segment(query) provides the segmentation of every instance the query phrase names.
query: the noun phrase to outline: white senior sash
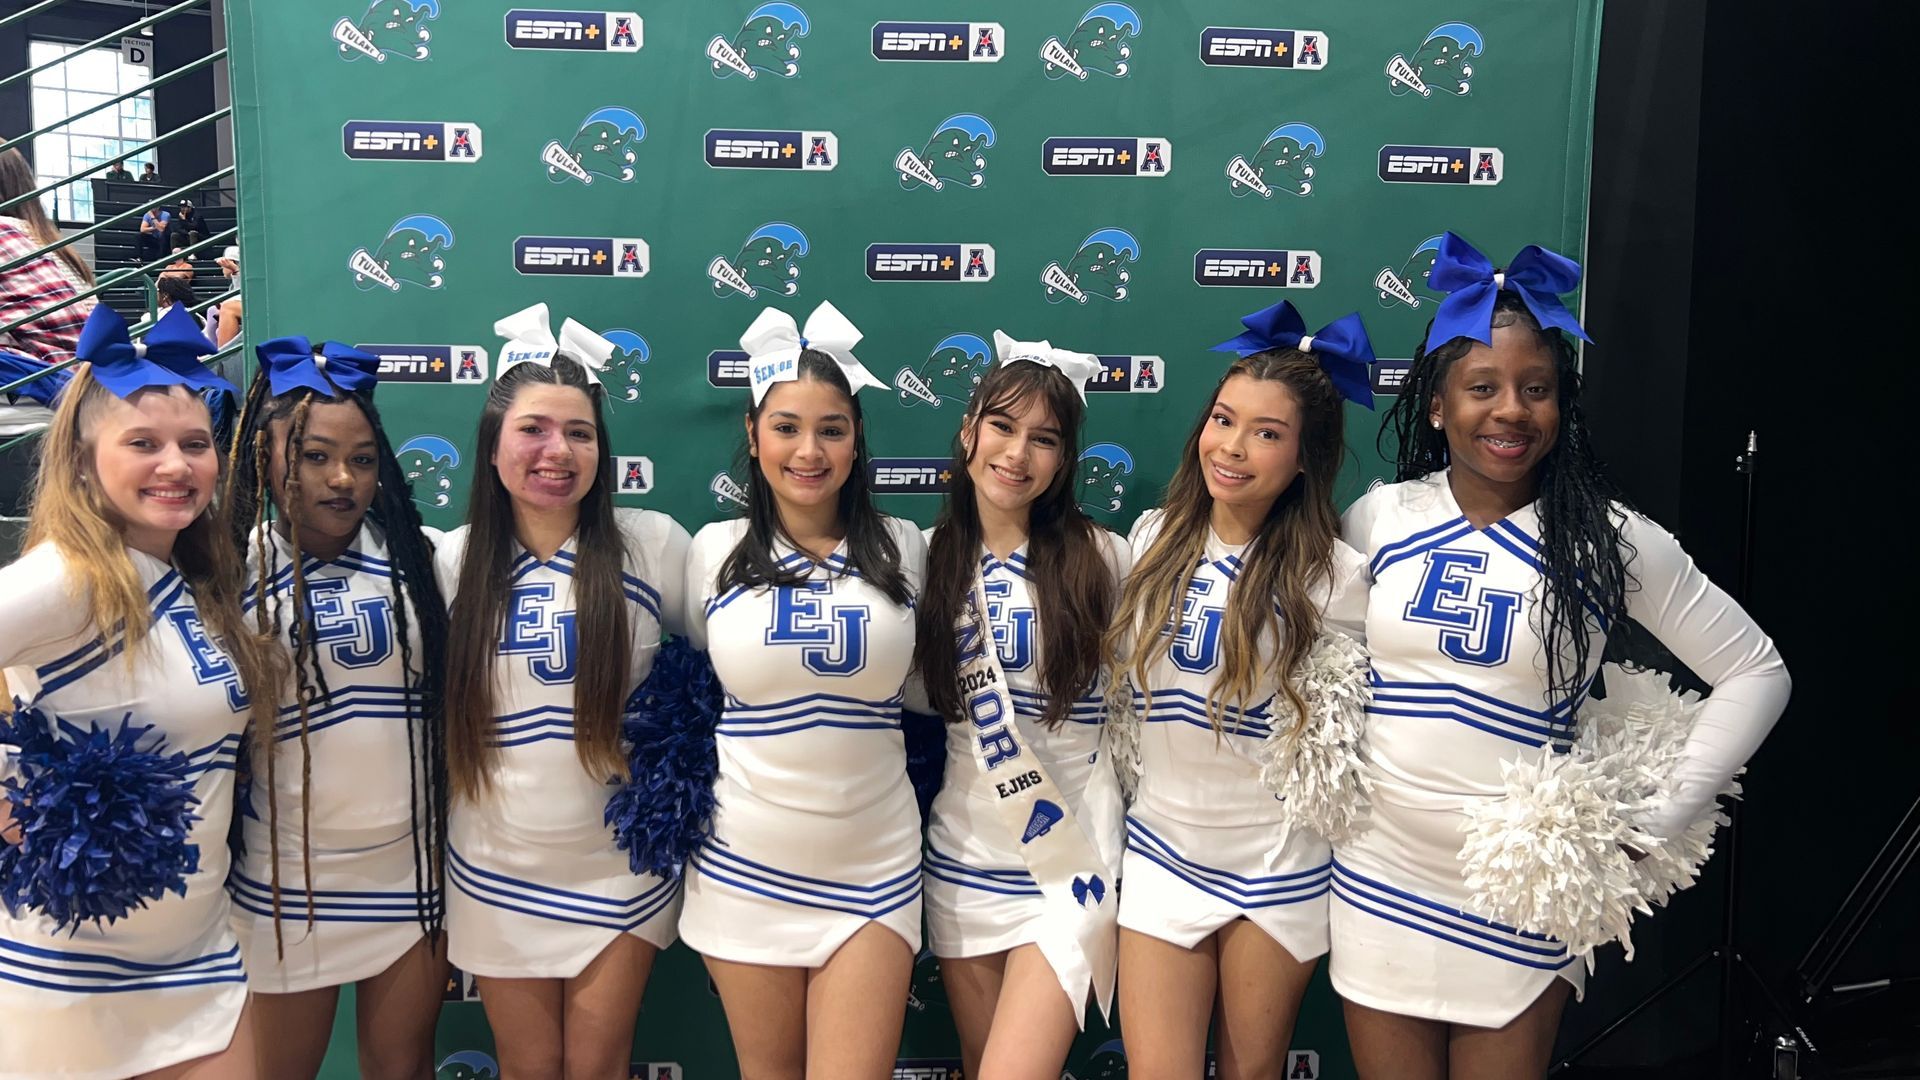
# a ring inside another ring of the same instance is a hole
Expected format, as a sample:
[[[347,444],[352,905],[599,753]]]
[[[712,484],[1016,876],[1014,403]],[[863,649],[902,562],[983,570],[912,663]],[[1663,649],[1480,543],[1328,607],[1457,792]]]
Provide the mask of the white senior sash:
[[[1045,929],[1037,944],[1067,988],[1089,979],[1103,1016],[1109,1015],[1116,970],[1118,898],[1115,881],[1109,880],[1102,860],[1053,778],[1022,740],[1013,705],[985,617],[984,582],[978,570],[957,626],[957,673],[964,718],[971,728],[973,752],[1002,821],[1019,841],[1021,853],[1046,902]]]

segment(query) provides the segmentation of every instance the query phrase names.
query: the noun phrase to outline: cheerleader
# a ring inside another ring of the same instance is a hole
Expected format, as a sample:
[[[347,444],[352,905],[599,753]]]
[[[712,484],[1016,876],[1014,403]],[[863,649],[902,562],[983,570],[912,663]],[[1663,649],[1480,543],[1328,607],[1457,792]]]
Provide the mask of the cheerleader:
[[[1586,336],[1557,296],[1578,286],[1578,265],[1530,246],[1502,273],[1456,235],[1446,234],[1429,278],[1444,299],[1388,419],[1398,444],[1397,483],[1371,491],[1347,512],[1343,533],[1368,561],[1367,632],[1375,666],[1367,729],[1374,786],[1371,825],[1335,850],[1331,978],[1343,999],[1356,1063],[1363,1078],[1538,1077],[1544,1073],[1566,995],[1581,988],[1585,969],[1560,941],[1499,923],[1475,911],[1459,859],[1468,804],[1503,794],[1503,769],[1568,749],[1609,628],[1630,616],[1714,688],[1687,742],[1673,793],[1641,823],[1652,837],[1673,837],[1701,815],[1775,722],[1788,697],[1789,677],[1770,640],[1732,600],[1698,571],[1670,534],[1626,507],[1594,455],[1579,404],[1580,380],[1569,335]]]
[[[925,889],[928,927],[961,1038],[966,1076],[1057,1076],[1083,1020],[1090,988],[1106,1014],[1113,990],[1122,804],[1111,762],[1099,754],[1102,720],[1100,635],[1110,620],[1128,556],[1123,542],[1080,511],[1074,488],[1086,381],[1103,370],[1095,357],[996,335],[997,366],[977,386],[955,441],[951,487],[939,521],[929,533],[928,577],[919,601],[915,669],[948,733],[946,780],[933,806],[926,853]]]
[[[447,623],[428,541],[372,399],[379,358],[330,341],[315,349],[305,337],[286,337],[256,347],[261,363],[238,424],[228,506],[239,545],[249,551],[249,587],[242,601],[259,630],[284,639],[296,674],[272,739],[253,756],[240,862],[230,880],[237,928],[249,963],[261,1074],[280,1078],[317,1076],[332,1032],[339,986],[356,983],[359,1064],[362,1077],[417,1077],[431,1072],[432,1038],[445,983],[444,939],[439,937],[443,774],[437,711]]]
[[[892,1073],[921,925],[920,819],[907,775],[900,713],[915,640],[913,604],[925,560],[924,541],[912,523],[880,514],[871,506],[859,387],[883,387],[851,354],[861,333],[828,303],[808,318],[804,339],[788,315],[765,309],[740,340],[752,366],[752,404],[746,415],[746,517],[704,527],[693,540],[687,568],[690,640],[708,651],[727,698],[716,732],[719,767],[712,831],[689,865],[680,933],[704,957],[725,1008],[742,1076],[886,1078]]]
[[[12,699],[74,729],[139,730],[140,750],[185,758],[172,766],[194,796],[184,881],[112,920],[61,922],[41,897],[20,905],[11,879],[0,922],[0,1077],[254,1076],[254,1048],[246,1020],[247,976],[231,923],[225,883],[236,762],[244,728],[271,726],[282,667],[273,642],[249,634],[240,607],[242,564],[211,509],[221,466],[208,407],[196,391],[234,392],[197,359],[214,351],[183,310],[172,310],[135,347],[120,316],[102,304],[90,314],[77,351],[84,364],[63,392],[42,446],[25,554],[0,571],[7,615],[0,623],[0,662]],[[0,788],[0,844],[21,844],[35,807],[12,804]],[[24,784],[40,766],[0,745],[0,779]],[[30,841],[13,856],[34,857]]]
[[[495,323],[509,341],[479,420],[475,457],[490,464],[474,477],[466,525],[447,534],[435,553],[442,589],[452,605],[446,692],[449,816],[447,923],[450,961],[476,977],[504,1076],[609,1076],[625,1070],[646,979],[657,952],[673,942],[679,899],[675,882],[632,874],[604,821],[606,802],[628,775],[620,724],[624,703],[650,670],[664,630],[679,630],[686,532],[657,511],[614,510],[612,465],[596,367],[605,363],[614,345],[569,319],[557,344],[543,303]]]
[[[1366,366],[1373,356],[1357,314],[1308,336],[1290,304],[1283,302],[1243,319],[1247,332],[1217,348],[1238,353],[1189,436],[1162,508],[1143,514],[1130,535],[1133,566],[1109,640],[1117,655],[1132,645],[1125,667],[1140,716],[1138,792],[1128,814],[1120,912],[1119,988],[1130,1070],[1147,1077],[1194,1077],[1203,1072],[1209,1021],[1217,1015],[1218,1075],[1227,1079],[1277,1075],[1306,985],[1327,942],[1328,842],[1309,829],[1292,827],[1278,794],[1261,782],[1262,767],[1278,745],[1298,736],[1296,717],[1307,710],[1295,683],[1323,628],[1358,635],[1364,610],[1363,561],[1339,539],[1332,494],[1343,452],[1343,398],[1372,405]]]

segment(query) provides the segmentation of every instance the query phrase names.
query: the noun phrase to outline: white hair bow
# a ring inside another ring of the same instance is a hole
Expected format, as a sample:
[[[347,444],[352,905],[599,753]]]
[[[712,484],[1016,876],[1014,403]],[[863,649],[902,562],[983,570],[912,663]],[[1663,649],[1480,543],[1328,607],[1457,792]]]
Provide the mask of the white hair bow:
[[[804,329],[798,328],[789,314],[770,307],[763,310],[739,340],[750,361],[750,382],[753,404],[759,405],[773,384],[797,379],[801,351],[811,349],[830,355],[844,374],[852,391],[857,393],[864,385],[884,389],[887,385],[872,375],[851,351],[864,335],[830,302],[822,302],[808,318]]]
[[[503,351],[495,370],[496,380],[514,365],[530,362],[550,367],[554,356],[562,351],[581,363],[590,384],[599,385],[598,370],[605,367],[617,348],[613,343],[570,317],[565,320],[558,340],[552,335],[548,304],[541,302],[501,319],[494,324],[495,333],[510,342]]]
[[[999,366],[1017,361],[1028,361],[1058,370],[1067,377],[1085,402],[1086,396],[1085,382],[1102,372],[1103,366],[1095,355],[1053,348],[1048,341],[1032,342],[1017,341],[997,328],[993,333]]]

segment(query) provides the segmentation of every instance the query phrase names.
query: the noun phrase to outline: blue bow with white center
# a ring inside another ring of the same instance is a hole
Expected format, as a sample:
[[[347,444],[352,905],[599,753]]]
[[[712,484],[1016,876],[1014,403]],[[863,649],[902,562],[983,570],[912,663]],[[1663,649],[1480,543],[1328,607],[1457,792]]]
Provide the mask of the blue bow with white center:
[[[1241,318],[1246,330],[1235,338],[1212,347],[1210,351],[1233,352],[1242,357],[1274,348],[1293,348],[1310,354],[1327,374],[1342,397],[1372,410],[1375,405],[1370,371],[1375,355],[1359,313],[1350,313],[1309,335],[1302,317],[1290,302],[1284,300]]]
[[[97,304],[88,317],[75,350],[77,357],[90,363],[93,378],[112,393],[124,399],[145,388],[181,385],[197,391],[216,390],[237,396],[236,387],[203,365],[200,358],[218,351],[216,346],[203,336],[195,319],[179,304],[168,309],[139,344],[131,340],[125,320],[106,304]]]
[[[295,335],[272,339],[256,346],[255,352],[268,374],[270,391],[276,397],[305,386],[328,398],[340,397],[362,390],[370,390],[377,384],[380,359],[376,356],[335,341],[326,341],[316,350],[305,336]]]
[[[1096,907],[1103,901],[1107,888],[1099,875],[1092,875],[1088,878],[1075,876],[1071,885],[1072,893],[1076,902],[1086,906],[1089,897],[1091,897],[1092,905]]]
[[[1528,245],[1515,256],[1504,271],[1497,269],[1482,253],[1450,230],[1443,237],[1427,279],[1431,289],[1449,294],[1439,305],[1424,346],[1428,352],[1460,336],[1491,346],[1491,325],[1497,295],[1503,288],[1516,291],[1543,329],[1559,329],[1591,343],[1590,338],[1559,297],[1578,288],[1582,268],[1574,261],[1536,245]]]

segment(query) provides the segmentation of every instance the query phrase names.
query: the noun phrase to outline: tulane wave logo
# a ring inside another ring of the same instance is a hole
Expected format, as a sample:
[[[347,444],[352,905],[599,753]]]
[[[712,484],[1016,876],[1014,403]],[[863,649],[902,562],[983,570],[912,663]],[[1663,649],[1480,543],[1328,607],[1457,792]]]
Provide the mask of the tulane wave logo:
[[[1114,514],[1120,511],[1126,494],[1128,479],[1135,470],[1134,458],[1127,449],[1117,443],[1103,442],[1091,445],[1081,454],[1077,480],[1079,505],[1087,511]]]
[[[645,122],[629,109],[606,106],[588,115],[565,146],[557,141],[547,143],[541,154],[550,182],[561,183],[570,177],[590,186],[597,177],[606,177],[625,183],[634,179],[635,145],[646,138]]]
[[[1386,71],[1389,91],[1397,97],[1413,93],[1429,98],[1435,89],[1457,96],[1469,96],[1474,61],[1484,53],[1484,40],[1477,29],[1463,22],[1449,22],[1436,27],[1414,52],[1411,58],[1397,53],[1387,62]]]
[[[910,366],[900,368],[893,380],[901,404],[909,407],[929,405],[937,409],[949,403],[964,408],[976,387],[992,365],[992,352],[984,339],[972,333],[961,333],[948,336],[939,342],[929,356],[917,369]]]
[[[406,0],[375,0],[357,21],[342,17],[332,27],[332,37],[338,44],[338,55],[342,60],[351,61],[364,57],[383,64],[389,55],[411,60],[427,60],[430,56],[431,33],[426,24],[439,16],[439,0],[422,0],[417,5]]]
[[[1429,283],[1429,275],[1441,243],[1442,237],[1436,234],[1421,242],[1397,270],[1391,266],[1384,266],[1378,272],[1374,281],[1380,305],[1387,308],[1403,305],[1418,311],[1427,303],[1444,299],[1445,294],[1435,291]]]
[[[401,218],[371,254],[363,247],[355,250],[347,263],[354,276],[354,284],[363,291],[382,286],[392,292],[400,291],[402,284],[412,284],[435,290],[442,286],[445,263],[441,253],[454,247],[454,237],[449,227],[436,216],[422,214]]]
[[[1139,257],[1139,244],[1131,234],[1122,229],[1107,228],[1095,231],[1086,238],[1064,267],[1058,262],[1049,263],[1041,275],[1047,301],[1056,304],[1068,298],[1084,305],[1092,295],[1117,302],[1126,300],[1129,294],[1130,267]]]
[[[1141,32],[1141,19],[1134,9],[1124,3],[1111,2],[1099,4],[1088,10],[1064,43],[1058,37],[1050,37],[1044,42],[1040,52],[1046,77],[1055,80],[1069,75],[1084,82],[1090,71],[1118,78],[1129,75],[1131,50],[1129,42]]]
[[[408,482],[412,498],[417,504],[433,507],[445,507],[450,504],[451,474],[458,469],[460,462],[459,451],[448,439],[437,435],[427,434],[414,437],[400,446],[396,452],[396,458]]]
[[[1270,199],[1276,190],[1299,196],[1311,195],[1315,168],[1310,162],[1324,153],[1325,141],[1316,128],[1303,123],[1287,123],[1275,128],[1250,158],[1237,155],[1228,163],[1226,174],[1230,181],[1230,191],[1237,198],[1255,192],[1265,199]]]
[[[809,33],[811,24],[805,12],[793,3],[773,2],[756,7],[733,37],[715,36],[705,50],[715,78],[726,78],[736,73],[752,81],[762,72],[770,72],[786,79],[798,75],[800,50],[795,41]]]
[[[716,296],[741,295],[750,298],[757,298],[762,290],[770,290],[781,296],[793,296],[799,291],[798,280],[801,271],[797,263],[809,253],[809,243],[804,233],[794,226],[783,222],[771,222],[754,231],[731,260],[724,256],[714,257],[707,270]]]
[[[645,339],[631,329],[617,328],[604,331],[601,335],[614,345],[615,349],[606,366],[599,374],[610,401],[634,402],[640,400],[642,375],[640,367],[650,360],[650,348]]]
[[[987,161],[983,152],[994,145],[995,133],[990,123],[978,115],[969,113],[951,116],[938,125],[935,133],[917,154],[911,146],[902,148],[894,163],[903,188],[909,190],[922,186],[942,191],[949,181],[958,181],[964,186],[977,188],[983,184]]]

